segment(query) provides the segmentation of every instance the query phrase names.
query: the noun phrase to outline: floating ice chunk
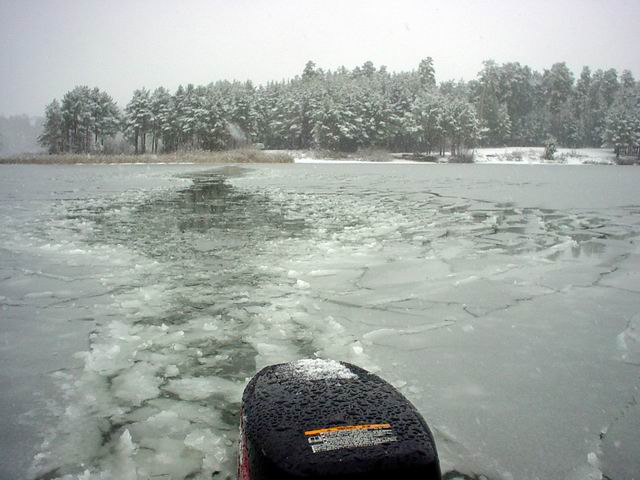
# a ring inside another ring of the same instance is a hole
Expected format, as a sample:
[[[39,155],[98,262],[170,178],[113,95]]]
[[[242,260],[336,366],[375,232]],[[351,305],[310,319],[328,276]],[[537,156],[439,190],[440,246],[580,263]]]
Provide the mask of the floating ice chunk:
[[[152,478],[165,479],[177,479],[194,478],[193,473],[200,470],[202,462],[202,454],[197,451],[191,450],[185,447],[183,440],[184,436],[180,439],[169,438],[161,434],[150,443],[153,445],[146,449],[140,449],[137,458],[140,467],[138,479],[148,479]]]
[[[350,369],[338,362],[333,360],[315,359],[303,359],[283,365],[281,368],[287,371],[287,373],[292,373],[301,377],[307,380],[322,380],[345,379],[352,379],[357,377]]]
[[[117,460],[114,461],[113,477],[123,480],[137,480],[138,478],[136,466],[136,463],[133,457],[137,450],[137,446],[133,441],[129,430],[125,430],[121,435],[116,446],[116,454]]]
[[[171,410],[167,411],[162,411],[149,417],[147,420],[133,424],[130,428],[138,440],[146,446],[150,446],[149,442],[155,440],[158,436],[175,437],[180,437],[186,433],[191,427],[191,423],[187,420],[180,418],[177,412]]]
[[[340,272],[337,271],[339,270],[317,269],[319,270],[314,270],[310,272],[310,276],[314,277],[333,276]]]
[[[131,361],[125,358],[121,354],[121,349],[119,345],[112,345],[94,344],[90,352],[83,352],[76,355],[85,359],[85,370],[99,373],[105,375],[112,374],[130,365]]]
[[[82,474],[78,475],[77,480],[96,480],[100,478],[101,477],[95,476],[93,476],[89,470],[85,470]],[[65,474],[65,476],[61,478],[63,478],[63,480],[70,480],[73,478]]]
[[[381,328],[366,333],[361,337],[367,342],[372,343],[385,338],[391,335],[396,335],[399,333],[397,329],[387,328]]]
[[[118,447],[118,451],[124,455],[129,456],[136,452],[137,448],[132,439],[130,432],[126,429],[121,435],[119,440]]]
[[[394,328],[382,328],[373,330],[362,335],[363,340],[369,344],[375,344],[391,346],[399,348],[405,348],[410,346],[419,345],[426,338],[423,334],[430,331],[440,329],[454,324],[456,322],[445,320],[444,321],[417,327],[400,329]]]
[[[232,381],[217,377],[193,377],[171,380],[164,389],[179,396],[182,400],[203,400],[215,394],[220,394],[230,401],[238,401],[241,396],[243,385]]]
[[[204,454],[202,465],[203,469],[209,472],[220,471],[225,460],[226,462],[227,454],[224,437],[217,436],[209,429],[200,429],[192,432],[187,435],[184,441],[185,445]]]
[[[219,428],[223,422],[221,418],[221,412],[209,406],[203,406],[196,403],[166,398],[157,398],[147,402],[155,409],[162,411],[170,411],[175,413],[179,418],[189,422],[189,432],[195,424],[200,424],[212,427]]]
[[[257,368],[262,368],[269,365],[293,360],[299,356],[297,350],[290,345],[285,337],[283,341],[275,343],[269,343],[254,341],[248,338],[247,340],[252,344],[257,353],[255,360]],[[274,335],[273,330],[269,334]]]
[[[310,284],[304,280],[298,279],[296,283],[296,287],[300,289],[308,289],[310,288]]]
[[[469,276],[460,280],[455,281],[454,284],[456,286],[474,282],[478,280],[478,278],[476,275],[473,275]]]
[[[603,475],[601,470],[589,464],[585,464],[576,468],[569,473],[565,478],[565,480],[603,480]]]
[[[393,381],[392,384],[395,388],[400,389],[404,388],[407,384],[407,382],[403,380],[395,380],[397,381]]]
[[[640,316],[634,316],[627,325],[626,329],[617,336],[616,339],[617,348],[620,353],[621,360],[630,363],[636,363],[640,362]]]
[[[165,377],[173,377],[178,376],[180,372],[178,367],[177,366],[172,364],[167,366],[164,373]]]
[[[112,321],[108,326],[107,330],[110,337],[127,342],[132,342],[139,341],[140,337],[132,334],[132,326],[120,321]]]
[[[24,297],[26,299],[33,299],[51,297],[55,297],[56,295],[57,294],[51,291],[44,291],[42,292],[34,292],[25,294]]]
[[[210,429],[201,429],[190,432],[186,437],[184,442],[186,446],[205,453],[213,446],[221,442],[221,438],[214,435]]]
[[[600,465],[600,463],[597,454],[594,452],[590,452],[587,456],[588,463],[593,467],[599,469]]]
[[[161,382],[160,378],[156,377],[156,367],[145,362],[141,362],[136,364],[130,369],[113,380],[113,387],[115,396],[134,405],[139,405],[145,400],[156,397],[160,394],[159,386]]]

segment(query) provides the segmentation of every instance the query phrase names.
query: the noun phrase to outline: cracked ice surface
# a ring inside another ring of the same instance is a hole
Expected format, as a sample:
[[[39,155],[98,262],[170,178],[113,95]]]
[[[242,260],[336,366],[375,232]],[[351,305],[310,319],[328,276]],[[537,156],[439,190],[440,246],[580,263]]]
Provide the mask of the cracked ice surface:
[[[632,168],[576,167],[369,165],[292,165],[204,171],[202,167],[74,167],[57,170],[39,189],[55,193],[25,198],[25,192],[11,192],[2,207],[3,238],[2,303],[12,327],[3,333],[2,361],[21,357],[11,343],[25,333],[27,322],[42,356],[51,350],[47,335],[63,339],[84,324],[88,347],[69,340],[50,376],[63,392],[48,407],[57,418],[41,414],[45,435],[30,474],[44,478],[233,478],[240,394],[249,377],[266,364],[316,357],[349,361],[377,372],[397,386],[418,407],[434,430],[445,471],[462,478],[516,479],[631,478],[638,466],[639,283],[640,173]],[[31,177],[17,167],[10,172],[23,181]],[[81,351],[65,364],[76,344]]]

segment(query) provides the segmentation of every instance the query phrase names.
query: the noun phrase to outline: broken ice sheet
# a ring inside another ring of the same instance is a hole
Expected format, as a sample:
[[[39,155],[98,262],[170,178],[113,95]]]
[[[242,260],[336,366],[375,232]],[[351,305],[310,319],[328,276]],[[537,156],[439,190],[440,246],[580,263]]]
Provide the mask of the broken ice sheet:
[[[86,184],[75,167],[46,182],[71,182],[88,186],[75,198],[40,204],[31,212],[4,210],[2,237],[8,249],[3,277],[16,295],[3,293],[5,305],[18,296],[25,305],[6,305],[15,320],[10,334],[16,338],[36,309],[44,308],[39,333],[63,334],[74,301],[92,322],[90,345],[78,344],[80,369],[60,371],[54,377],[64,390],[47,443],[42,444],[37,473],[55,477],[94,478],[138,476],[209,477],[214,470],[233,476],[240,392],[244,384],[262,365],[315,356],[352,362],[379,372],[403,390],[434,427],[444,467],[478,477],[555,479],[617,466],[633,472],[638,442],[620,419],[637,385],[633,329],[627,324],[637,311],[636,269],[638,213],[624,206],[636,204],[638,178],[634,170],[605,169],[496,169],[381,165],[255,166],[243,176],[225,180],[215,173],[200,175],[196,186],[171,174],[208,167],[135,167],[116,177],[111,169],[84,166],[93,178]],[[41,288],[25,289],[25,275],[13,269],[17,257],[31,271],[51,272],[45,265],[61,265],[64,278],[43,280]],[[48,300],[75,290],[73,302],[54,306]],[[32,360],[5,346],[15,359],[12,371]],[[612,436],[601,441],[600,433],[607,424]],[[45,358],[48,342],[38,342]],[[68,286],[69,278],[85,278]]]

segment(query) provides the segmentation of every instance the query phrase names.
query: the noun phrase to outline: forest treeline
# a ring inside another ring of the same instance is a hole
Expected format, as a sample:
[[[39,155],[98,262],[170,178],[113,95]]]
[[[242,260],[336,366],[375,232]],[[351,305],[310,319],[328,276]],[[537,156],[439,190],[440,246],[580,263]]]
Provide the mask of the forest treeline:
[[[193,150],[218,150],[249,144],[271,149],[323,149],[346,151],[368,148],[459,155],[476,146],[536,146],[551,142],[572,148],[610,146],[623,153],[636,153],[640,142],[640,84],[627,69],[620,74],[614,69],[593,71],[585,66],[577,79],[565,63],[556,63],[541,73],[515,62],[500,64],[486,60],[475,80],[436,82],[433,60],[428,56],[414,71],[393,73],[367,62],[353,69],[322,70],[309,60],[300,76],[255,87],[251,82],[221,81],[204,86],[180,86],[172,93],[164,87],[136,90],[122,112],[109,94],[99,89],[79,86],[66,93],[61,101],[54,100],[46,107],[44,129],[39,141],[52,153],[110,152],[110,141],[121,132],[135,153]]]

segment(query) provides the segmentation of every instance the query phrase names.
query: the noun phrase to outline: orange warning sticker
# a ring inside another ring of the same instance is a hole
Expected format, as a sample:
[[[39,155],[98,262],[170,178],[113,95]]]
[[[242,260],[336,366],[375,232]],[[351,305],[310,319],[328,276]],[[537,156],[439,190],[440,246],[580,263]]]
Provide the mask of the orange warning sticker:
[[[308,436],[311,435],[316,435],[322,433],[337,431],[368,429],[391,428],[391,425],[388,423],[384,423],[380,424],[370,424],[362,425],[342,426],[338,426],[319,429],[306,431],[303,433]]]
[[[397,438],[390,423],[379,423],[377,424],[372,424],[330,427],[306,431],[304,433],[313,452],[315,453],[347,448],[353,448],[373,446],[386,443],[396,442]]]

